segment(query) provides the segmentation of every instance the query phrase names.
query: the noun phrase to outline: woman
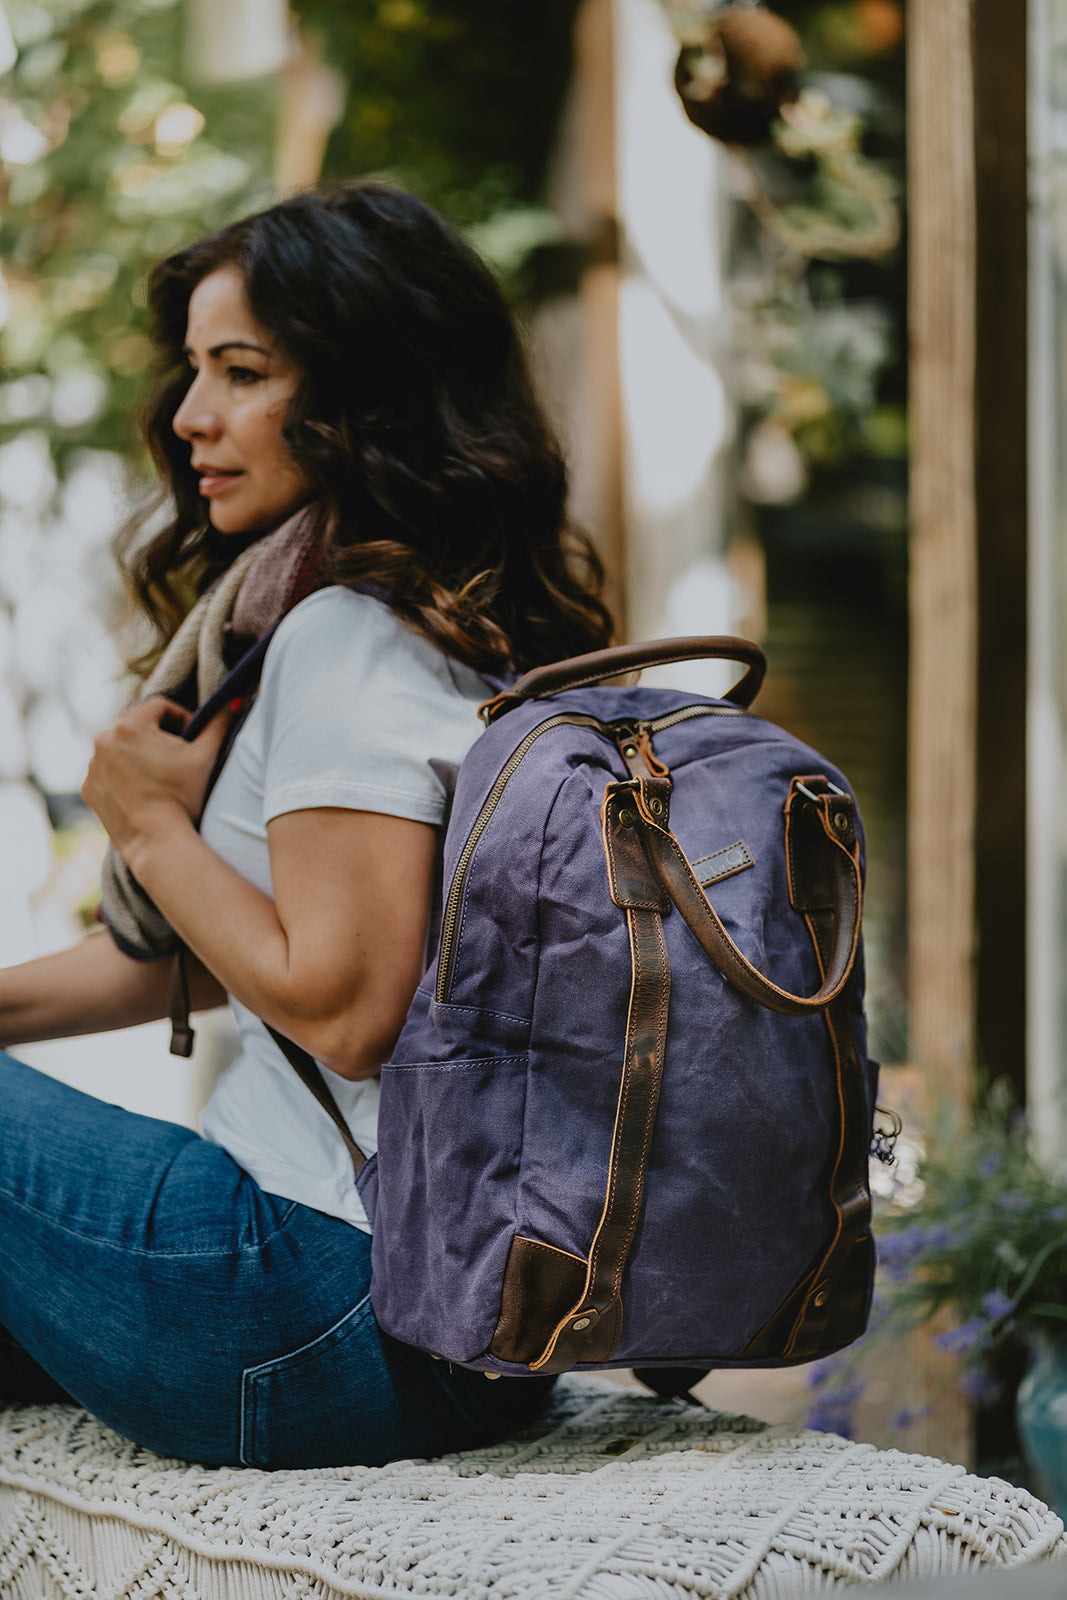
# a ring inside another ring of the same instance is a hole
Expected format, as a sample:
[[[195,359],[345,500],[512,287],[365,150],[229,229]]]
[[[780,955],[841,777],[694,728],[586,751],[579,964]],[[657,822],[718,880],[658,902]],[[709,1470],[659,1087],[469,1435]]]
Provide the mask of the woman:
[[[534,400],[516,334],[491,276],[424,204],[388,185],[365,183],[293,198],[161,263],[149,292],[163,375],[146,414],[146,435],[175,508],[168,527],[124,552],[133,589],[155,626],[165,668],[191,598],[210,608],[240,572],[223,651],[227,661],[282,614],[265,656],[260,691],[203,806],[230,714],[184,742],[188,706],[153,695],[99,739],[84,789],[122,861],[188,951],[193,1006],[233,1002],[243,1050],[204,1112],[204,1136],[103,1105],[0,1055],[5,1138],[0,1146],[0,1395],[16,1402],[71,1396],[122,1433],[155,1450],[211,1464],[366,1464],[465,1447],[527,1420],[545,1401],[541,1380],[487,1380],[396,1344],[377,1330],[368,1300],[370,1233],[340,1137],[267,1033],[266,1023],[316,1057],[363,1149],[375,1148],[376,1071],[391,1051],[424,963],[439,833],[455,768],[478,731],[475,708],[509,672],[607,643],[611,621],[596,595],[595,562],[576,569],[564,539],[564,466]],[[167,1014],[170,967],[101,930],[73,949],[0,974],[0,1036],[6,1044],[119,1027]]]

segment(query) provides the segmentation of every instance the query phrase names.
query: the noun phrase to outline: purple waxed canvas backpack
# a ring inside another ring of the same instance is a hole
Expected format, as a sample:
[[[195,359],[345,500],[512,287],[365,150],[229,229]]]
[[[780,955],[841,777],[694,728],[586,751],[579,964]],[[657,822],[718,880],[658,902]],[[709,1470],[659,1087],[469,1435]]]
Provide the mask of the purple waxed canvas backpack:
[[[748,711],[765,671],[761,651],[742,639],[678,639],[608,651],[533,671],[482,709],[488,727],[462,764],[445,842],[443,915],[438,949],[382,1077],[378,1155],[359,1166],[357,1181],[374,1224],[372,1302],[381,1327],[399,1340],[468,1367],[512,1375],[607,1367],[698,1369],[786,1364],[817,1358],[859,1337],[867,1323],[873,1271],[868,1174],[876,1069],[866,1056],[860,921],[863,862],[860,822],[845,778],[813,750]],[[598,686],[601,679],[641,664],[720,656],[748,664],[744,679],[722,700],[660,688]]]

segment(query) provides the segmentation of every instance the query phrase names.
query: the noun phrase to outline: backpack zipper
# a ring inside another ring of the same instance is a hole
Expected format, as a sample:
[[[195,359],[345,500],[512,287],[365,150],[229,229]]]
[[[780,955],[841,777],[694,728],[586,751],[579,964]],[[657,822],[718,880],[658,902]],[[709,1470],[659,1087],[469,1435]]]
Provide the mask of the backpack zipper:
[[[572,714],[558,714],[533,729],[518,746],[501,770],[475,821],[461,853],[454,872],[442,920],[436,989],[436,1001],[441,1004],[446,1000],[450,987],[459,912],[470,864],[480,839],[492,817],[510,779],[530,749],[543,734],[561,725],[584,726],[606,733],[607,725],[594,717]]]
[[[531,748],[544,733],[563,725],[576,726],[595,729],[614,742],[625,729],[652,734],[679,722],[706,715],[744,716],[750,714],[738,707],[695,705],[649,720],[635,723],[627,719],[606,722],[585,714],[558,714],[531,730],[512,754],[498,775],[471,829],[454,871],[442,919],[435,996],[437,1003],[446,1003],[451,985],[460,910],[471,863],[480,839],[493,815],[511,778]]]
[[[658,718],[633,724],[637,731],[646,730],[651,734],[686,720],[701,716],[751,716],[752,712],[740,707],[721,705],[711,706],[701,705],[680,708],[673,713],[667,713]],[[613,727],[622,725],[613,723]]]

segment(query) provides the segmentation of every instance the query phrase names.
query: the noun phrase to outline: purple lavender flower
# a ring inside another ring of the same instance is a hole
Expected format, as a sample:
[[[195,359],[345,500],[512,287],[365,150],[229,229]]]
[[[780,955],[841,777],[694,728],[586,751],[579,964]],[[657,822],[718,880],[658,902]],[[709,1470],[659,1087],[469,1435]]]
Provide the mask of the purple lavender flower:
[[[847,1438],[854,1437],[854,1421],[852,1404],[833,1395],[823,1394],[811,1409],[804,1421],[804,1426],[813,1430],[838,1434]]]
[[[957,1385],[962,1394],[975,1405],[979,1407],[989,1407],[996,1403],[1003,1397],[1004,1391],[1003,1385],[988,1367],[981,1363],[964,1368],[957,1381]]]
[[[1006,1318],[1015,1310],[1016,1302],[997,1289],[984,1296],[981,1303],[983,1312],[991,1321],[996,1321]]]
[[[999,1157],[995,1153],[989,1152],[980,1157],[978,1164],[978,1169],[982,1176],[989,1178],[995,1177],[999,1170],[1000,1164]]]
[[[988,1339],[989,1323],[986,1317],[974,1316],[957,1326],[934,1335],[933,1342],[937,1348],[952,1353],[965,1354],[982,1345]]]
[[[903,1430],[913,1423],[930,1415],[931,1407],[926,1404],[912,1406],[905,1406],[889,1419],[889,1426],[895,1430]]]
[[[823,1358],[813,1363],[808,1369],[806,1376],[806,1382],[809,1389],[818,1390],[831,1382],[839,1367],[839,1363],[832,1356]]]
[[[925,1230],[913,1224],[902,1230],[880,1236],[877,1241],[877,1257],[879,1267],[894,1281],[901,1282],[908,1278],[912,1264],[924,1246],[926,1237]]]

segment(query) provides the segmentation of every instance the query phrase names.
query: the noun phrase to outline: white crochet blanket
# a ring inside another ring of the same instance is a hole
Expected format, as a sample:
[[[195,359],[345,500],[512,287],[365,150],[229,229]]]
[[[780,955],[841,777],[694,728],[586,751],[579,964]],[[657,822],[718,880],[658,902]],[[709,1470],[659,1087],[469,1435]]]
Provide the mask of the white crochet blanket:
[[[159,1458],[128,1444],[78,1410],[61,1407],[0,1412],[0,1597],[13,1600],[323,1600],[453,1596],[479,1600],[689,1600],[689,1596],[771,1600],[819,1594],[840,1585],[971,1571],[984,1565],[1014,1566],[1067,1552],[1061,1521],[1032,1496],[997,1480],[983,1480],[938,1461],[653,1399],[594,1378],[561,1382],[553,1411],[542,1424],[499,1446],[428,1462],[402,1461],[384,1468],[275,1473],[196,1467]]]

